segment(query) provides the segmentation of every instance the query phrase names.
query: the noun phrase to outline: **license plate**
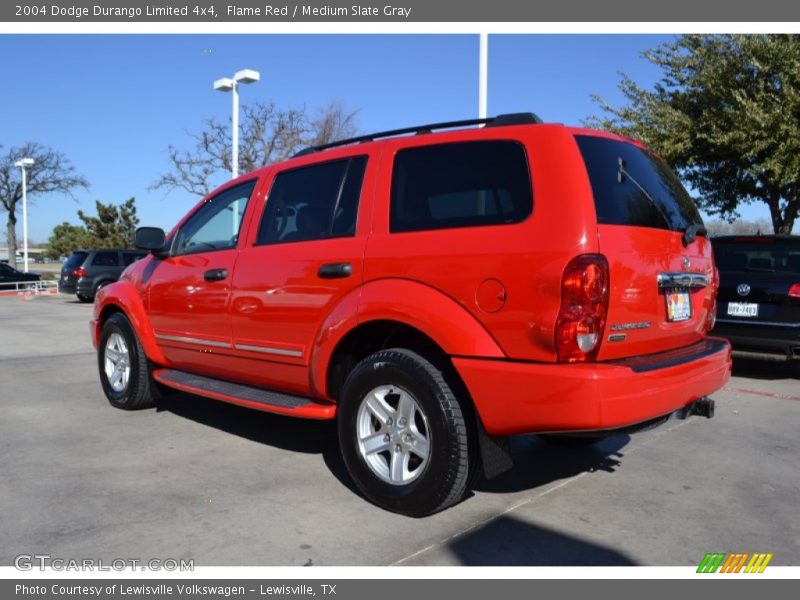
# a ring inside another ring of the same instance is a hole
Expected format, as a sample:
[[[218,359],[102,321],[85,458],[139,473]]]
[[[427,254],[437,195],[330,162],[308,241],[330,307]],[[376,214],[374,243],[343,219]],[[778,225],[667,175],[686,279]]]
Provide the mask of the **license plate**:
[[[670,322],[676,322],[689,320],[692,317],[690,296],[688,291],[668,291],[666,295],[667,311],[667,320]]]
[[[727,313],[729,316],[746,317],[758,317],[758,303],[730,302],[728,304]]]

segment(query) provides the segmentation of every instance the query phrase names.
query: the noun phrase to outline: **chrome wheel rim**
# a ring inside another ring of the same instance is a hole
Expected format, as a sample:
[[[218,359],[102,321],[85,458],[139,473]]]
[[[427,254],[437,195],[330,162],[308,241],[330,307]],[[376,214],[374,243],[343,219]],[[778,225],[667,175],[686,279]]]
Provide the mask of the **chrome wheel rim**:
[[[104,351],[105,364],[104,367],[105,373],[109,386],[116,392],[123,392],[127,387],[130,374],[130,359],[128,347],[123,336],[115,332],[110,335],[107,340]]]
[[[431,436],[427,418],[413,395],[399,386],[383,385],[370,391],[362,400],[357,413],[357,431],[358,445],[361,456],[374,475],[383,481],[392,485],[405,485],[417,479],[423,472],[429,460],[431,451]]]

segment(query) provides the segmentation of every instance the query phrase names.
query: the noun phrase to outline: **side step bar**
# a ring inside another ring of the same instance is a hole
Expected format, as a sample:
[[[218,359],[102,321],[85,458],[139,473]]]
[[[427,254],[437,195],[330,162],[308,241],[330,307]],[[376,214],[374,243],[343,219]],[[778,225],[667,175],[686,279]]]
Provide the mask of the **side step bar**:
[[[306,397],[297,396],[229,382],[173,369],[159,369],[153,372],[154,379],[165,386],[189,393],[251,408],[258,410],[309,419],[325,420],[334,419],[337,408],[335,404],[325,404]]]

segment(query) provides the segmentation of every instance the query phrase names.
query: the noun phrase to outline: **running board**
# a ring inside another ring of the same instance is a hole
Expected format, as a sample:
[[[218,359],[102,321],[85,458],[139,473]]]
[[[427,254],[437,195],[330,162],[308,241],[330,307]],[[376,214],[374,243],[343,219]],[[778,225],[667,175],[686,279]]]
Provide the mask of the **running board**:
[[[158,369],[153,372],[153,379],[164,385],[185,392],[259,410],[308,419],[326,420],[335,418],[336,404],[324,404],[309,398],[229,382],[173,369]]]

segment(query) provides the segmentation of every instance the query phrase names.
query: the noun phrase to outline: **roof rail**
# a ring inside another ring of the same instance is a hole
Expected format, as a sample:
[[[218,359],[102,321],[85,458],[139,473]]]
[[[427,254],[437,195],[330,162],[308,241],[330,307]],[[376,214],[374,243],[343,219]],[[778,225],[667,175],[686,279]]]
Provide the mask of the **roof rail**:
[[[409,134],[417,135],[431,133],[435,130],[482,125],[489,127],[528,124],[539,124],[543,122],[538,116],[530,112],[525,113],[518,113],[502,114],[495,117],[480,119],[463,120],[429,124],[374,133],[336,141],[321,145],[308,147],[296,153],[293,158],[336,147],[373,141],[377,139]]]

